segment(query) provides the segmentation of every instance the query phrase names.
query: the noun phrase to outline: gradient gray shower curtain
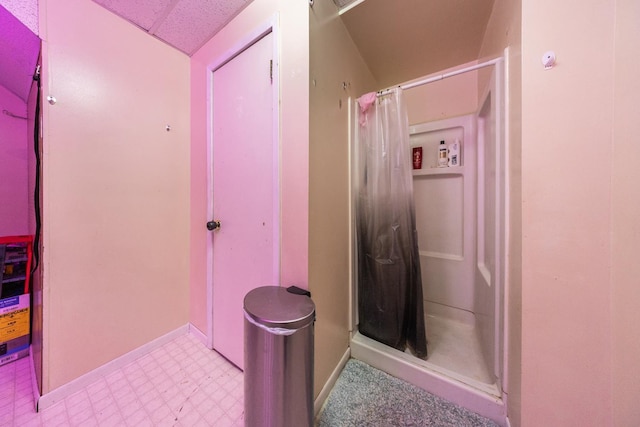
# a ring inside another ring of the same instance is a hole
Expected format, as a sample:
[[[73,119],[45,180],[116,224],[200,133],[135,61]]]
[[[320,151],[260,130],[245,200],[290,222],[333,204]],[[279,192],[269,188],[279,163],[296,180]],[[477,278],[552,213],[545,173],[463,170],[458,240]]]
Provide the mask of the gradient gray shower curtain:
[[[421,277],[416,228],[408,128],[408,120],[402,97],[402,89],[398,88],[378,98],[375,93],[366,94],[359,99],[359,115],[357,137],[354,187],[356,192],[357,273],[359,331],[364,335],[402,351],[408,346],[417,357],[427,358],[427,346],[424,318]]]

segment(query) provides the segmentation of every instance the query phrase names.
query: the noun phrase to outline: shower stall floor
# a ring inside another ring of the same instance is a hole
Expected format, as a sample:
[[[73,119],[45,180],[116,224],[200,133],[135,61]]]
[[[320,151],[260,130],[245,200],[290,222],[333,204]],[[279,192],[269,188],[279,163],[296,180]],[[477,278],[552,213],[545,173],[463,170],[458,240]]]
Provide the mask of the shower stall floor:
[[[505,409],[500,390],[495,381],[491,381],[488,371],[485,367],[472,325],[441,317],[429,316],[427,320],[428,352],[427,360],[420,359],[407,352],[399,351],[356,332],[352,338],[350,352],[351,357],[419,387],[424,390],[493,420],[503,425]]]
[[[473,323],[456,320],[441,316],[427,315],[425,317],[428,345],[428,355],[427,362],[443,369],[467,378],[473,381],[489,385],[494,383],[495,379],[488,368],[483,356],[477,331]]]
[[[473,313],[429,302],[425,302],[425,319],[427,339],[427,359],[423,360],[413,356],[409,350],[402,352],[357,333],[352,338],[352,356],[364,361],[377,368],[406,379],[419,386],[430,387],[432,379],[439,377],[446,382],[453,380],[458,384],[462,384],[482,393],[491,400],[500,399],[501,393],[497,380],[492,371],[492,365],[485,361],[480,343],[479,332],[475,325],[475,318]],[[434,373],[437,377],[429,376],[428,372]]]

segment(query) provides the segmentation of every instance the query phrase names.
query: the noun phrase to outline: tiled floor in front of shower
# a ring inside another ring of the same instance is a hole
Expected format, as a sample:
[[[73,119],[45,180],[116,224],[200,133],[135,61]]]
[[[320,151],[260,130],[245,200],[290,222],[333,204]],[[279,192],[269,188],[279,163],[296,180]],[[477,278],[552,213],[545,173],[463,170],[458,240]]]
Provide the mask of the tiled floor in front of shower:
[[[88,386],[84,389],[39,412],[35,412],[29,358],[24,358],[0,367],[0,426],[164,426],[244,426],[243,373],[217,353],[208,349],[192,334],[185,334]],[[486,381],[486,372],[474,327],[469,324],[432,316],[427,318],[430,357],[428,362],[477,380]],[[340,420],[334,420],[335,424],[340,426]]]
[[[35,413],[29,358],[24,358],[0,367],[0,426],[217,426],[244,426],[243,373],[215,352],[209,350],[190,334],[185,334],[88,386],[84,389],[39,412]]]

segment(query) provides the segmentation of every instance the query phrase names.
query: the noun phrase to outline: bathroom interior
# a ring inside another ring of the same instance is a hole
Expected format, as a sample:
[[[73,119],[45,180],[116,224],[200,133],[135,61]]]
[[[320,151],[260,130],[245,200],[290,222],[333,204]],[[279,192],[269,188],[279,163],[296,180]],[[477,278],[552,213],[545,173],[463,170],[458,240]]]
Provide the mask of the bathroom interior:
[[[373,83],[360,76],[333,74],[334,79],[344,78],[345,96],[349,103],[348,121],[350,170],[354,175],[358,138],[358,97],[369,91],[379,91],[397,85],[411,87],[402,91],[407,108],[410,148],[419,147],[422,153],[421,163],[412,173],[428,349],[426,361],[385,345],[358,332],[357,253],[352,249],[351,262],[349,321],[351,356],[502,423],[506,412],[503,399],[505,390],[504,295],[506,212],[505,171],[507,164],[505,122],[505,69],[509,51],[485,46],[483,40],[494,2],[477,2],[467,17],[443,6],[436,13],[442,22],[421,24],[406,16],[394,20],[403,12],[376,1],[344,5],[339,16],[365,65],[375,75]],[[459,165],[438,167],[438,151],[441,140],[447,145],[460,142]],[[468,28],[467,33],[457,31],[453,40],[438,34],[443,28]],[[356,191],[351,182],[350,219],[354,225]],[[350,231],[355,246],[357,227],[352,225]],[[435,10],[422,10],[420,16],[430,16]],[[406,30],[393,25],[400,21]],[[317,1],[313,9],[323,6]]]
[[[89,0],[0,0],[0,4],[18,16],[23,8],[35,3],[35,13],[20,16],[42,40],[43,96],[55,96],[57,104],[42,104],[44,146],[42,186],[43,218],[42,288],[34,281],[33,355],[40,399],[64,394],[96,371],[175,331],[206,334],[206,207],[207,65],[273,16],[279,16],[283,195],[282,284],[309,287],[317,307],[314,397],[321,402],[351,351],[372,354],[376,347],[359,349],[353,288],[349,169],[350,112],[360,95],[503,56],[505,161],[514,160],[504,178],[505,237],[504,294],[496,293],[499,310],[493,357],[485,349],[490,340],[478,339],[488,378],[475,383],[456,368],[379,351],[384,370],[410,371],[421,385],[451,399],[465,394],[466,406],[480,412],[507,411],[511,425],[636,425],[638,417],[638,333],[627,325],[638,322],[638,246],[637,137],[638,1],[630,0],[578,2],[522,1],[465,2],[460,15],[470,13],[481,28],[469,42],[456,45],[472,26],[461,26],[432,9],[418,22],[409,14],[382,9],[373,28],[385,31],[386,39],[358,40],[358,25],[348,17],[384,3],[423,5],[461,4],[454,2],[364,0],[340,16],[333,0],[268,0],[238,1],[242,9],[197,53],[183,53]],[[412,141],[432,154],[420,139],[466,117],[482,136],[489,68],[421,87],[439,102],[424,102],[425,111],[409,107],[409,122],[416,132]],[[480,330],[484,321],[479,298],[471,284],[459,301],[443,291],[459,290],[460,281],[430,297],[434,283],[424,279],[428,321],[454,315]],[[463,170],[429,173],[427,159],[413,177],[426,196],[438,190],[454,195],[470,170],[468,138],[462,137]],[[441,277],[460,259],[460,247],[429,247],[443,242],[419,238],[426,269]],[[0,113],[2,126],[27,122],[26,132],[33,128],[31,97],[17,96],[15,105],[1,107],[25,120]],[[558,53],[558,67],[546,71],[539,58],[551,48]],[[416,29],[434,33],[404,45],[397,38]],[[449,219],[443,227],[455,234],[469,226]],[[462,216],[468,206],[428,205],[425,209],[455,209]],[[492,3],[489,14],[474,12],[466,6]],[[16,153],[31,153],[30,134]],[[497,389],[502,401],[487,405]],[[31,84],[32,70],[19,76]],[[476,193],[476,207],[486,199]],[[147,4],[122,0],[125,6]],[[193,34],[195,24],[182,34]]]
[[[349,287],[341,283],[337,292],[317,285],[324,273],[315,273],[326,262],[310,255],[309,287],[317,298],[320,309],[330,312],[327,302],[337,295],[346,295],[345,303],[336,307],[350,317],[344,327],[350,331],[350,355],[494,419],[503,418],[504,366],[504,278],[500,276],[504,252],[504,218],[498,217],[506,204],[502,171],[505,154],[498,149],[504,142],[504,61],[405,91],[408,110],[412,147],[423,147],[423,167],[412,172],[415,195],[429,355],[425,361],[383,347],[358,333],[353,264],[344,269]],[[338,118],[328,131],[339,134],[336,151],[345,154],[338,162],[338,173],[329,180],[339,179],[339,193],[349,193],[349,153],[355,142],[350,140],[350,130],[355,118],[355,99],[366,92],[379,90],[414,80],[474,66],[485,61],[505,57],[504,46],[483,47],[484,32],[492,14],[493,0],[478,2],[461,16],[441,2],[439,9],[422,11],[425,16],[438,16],[423,25],[430,30],[418,35],[392,26],[409,22],[411,13],[396,8],[399,18],[375,26],[377,34],[371,35],[371,23],[390,13],[383,1],[371,0],[338,6],[329,1],[316,1],[310,7],[310,78],[311,82],[310,157],[317,148],[313,141],[321,136],[318,106]],[[442,140],[460,142],[460,166],[436,168],[437,145]],[[310,165],[311,206],[321,202],[325,194],[336,188],[329,184],[317,194],[316,174],[326,175],[317,168],[326,153],[317,153]],[[406,38],[417,37],[411,48],[413,58],[388,58],[405,40],[395,40],[396,45],[380,47],[381,40],[403,32]],[[341,212],[343,252],[351,259],[350,243],[353,230],[348,229],[350,204],[347,196],[337,210]],[[319,360],[320,370],[335,370],[337,361],[328,356]],[[323,231],[322,226],[310,231],[310,252],[315,250],[316,236]],[[340,62],[341,48],[360,58],[346,60],[347,68]],[[35,114],[26,97],[19,114]],[[33,217],[23,232],[10,234],[33,234]],[[320,339],[325,331],[321,311],[318,324]],[[463,26],[468,31],[457,31],[455,37],[448,28]],[[323,210],[309,213],[311,223]],[[27,187],[33,185],[25,183],[24,198],[29,200]],[[335,34],[329,35],[334,25],[341,27]],[[41,371],[41,361],[35,360],[36,370]],[[29,140],[34,139],[23,121]],[[29,92],[33,103],[34,93],[30,83]],[[322,87],[327,81],[332,83],[332,88]],[[318,381],[316,392],[325,384]],[[359,62],[353,67],[348,61]]]

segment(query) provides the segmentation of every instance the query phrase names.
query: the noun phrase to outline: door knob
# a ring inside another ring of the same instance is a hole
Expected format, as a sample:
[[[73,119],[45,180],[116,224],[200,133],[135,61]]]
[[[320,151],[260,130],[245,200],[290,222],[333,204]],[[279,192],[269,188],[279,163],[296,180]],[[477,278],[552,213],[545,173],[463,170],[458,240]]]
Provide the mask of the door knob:
[[[221,224],[219,220],[215,220],[207,222],[206,226],[208,230],[212,231],[220,228],[221,226]]]

